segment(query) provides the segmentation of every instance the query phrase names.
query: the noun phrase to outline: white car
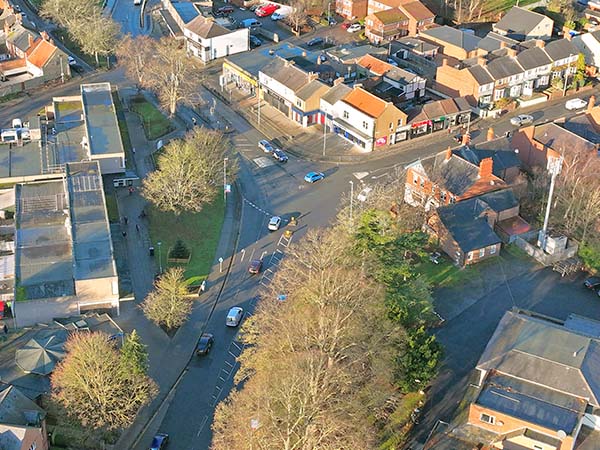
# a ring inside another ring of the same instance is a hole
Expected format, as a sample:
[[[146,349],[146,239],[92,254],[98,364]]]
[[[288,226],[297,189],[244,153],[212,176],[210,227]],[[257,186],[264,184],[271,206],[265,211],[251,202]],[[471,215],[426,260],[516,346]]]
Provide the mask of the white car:
[[[270,142],[266,140],[260,140],[258,143],[258,147],[264,151],[266,153],[272,153],[274,150],[274,148]]]
[[[354,33],[360,31],[362,28],[360,24],[356,23],[348,27],[347,32],[352,33]]]
[[[369,194],[372,190],[372,188],[370,187],[366,187],[358,194],[357,198],[359,201],[364,202],[366,201]]]
[[[530,115],[519,115],[510,119],[510,123],[514,126],[518,126],[529,125],[533,123],[534,118]]]
[[[273,216],[270,220],[268,225],[268,229],[272,231],[277,231],[280,227],[282,221],[281,217],[277,216]]]
[[[568,100],[565,105],[566,110],[575,110],[583,108],[588,104],[585,100],[578,98],[573,98],[575,99]]]
[[[73,66],[77,64],[77,62],[73,57],[69,55],[67,58],[69,66]]]
[[[271,15],[271,20],[276,21],[284,19],[289,16],[287,12],[276,12]]]
[[[242,319],[244,312],[242,308],[240,307],[234,307],[229,310],[229,311],[227,315],[226,322],[226,326],[233,327],[234,327],[238,326]]]

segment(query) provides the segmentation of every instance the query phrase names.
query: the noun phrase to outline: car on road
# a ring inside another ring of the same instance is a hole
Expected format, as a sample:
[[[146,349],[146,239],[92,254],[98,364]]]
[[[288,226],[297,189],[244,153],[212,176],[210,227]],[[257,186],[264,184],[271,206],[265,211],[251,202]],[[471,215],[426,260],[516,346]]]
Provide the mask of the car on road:
[[[258,147],[264,151],[266,153],[272,153],[274,150],[274,148],[270,142],[266,140],[260,140],[258,143]]]
[[[282,163],[286,163],[288,160],[288,156],[280,149],[275,149],[272,154],[274,158],[278,161]]]
[[[305,175],[304,180],[305,182],[312,183],[322,180],[324,178],[324,174],[319,172],[309,172],[309,173]]]
[[[201,356],[207,355],[210,351],[214,342],[214,336],[209,333],[203,333],[198,341],[196,348],[196,355]]]
[[[575,110],[583,108],[588,104],[585,100],[578,98],[568,100],[565,104],[565,108],[568,110]]]
[[[232,307],[229,311],[226,318],[226,326],[231,327],[237,327],[241,321],[243,317],[244,311],[241,307]]]
[[[277,216],[272,216],[268,224],[268,229],[271,231],[276,231],[280,228],[282,220],[281,217]]]
[[[77,65],[77,61],[71,56],[69,55],[67,56],[68,64],[71,66]]]
[[[600,277],[594,276],[592,276],[583,281],[584,286],[589,289],[595,289],[600,288]]]
[[[434,264],[438,265],[441,261],[442,256],[441,253],[436,251],[436,252],[431,253],[429,256],[429,260]]]
[[[157,433],[153,438],[151,445],[150,450],[162,450],[166,449],[169,439],[169,435],[165,433]]]
[[[234,8],[228,4],[217,9],[216,13],[219,15],[223,15],[223,16],[231,14],[234,12]]]
[[[521,126],[528,125],[532,124],[534,120],[533,116],[529,115],[521,114],[510,119],[510,121],[511,125],[516,126]]]
[[[307,42],[307,46],[311,47],[314,46],[320,45],[324,43],[324,39],[320,37],[317,37],[312,39]]]
[[[354,33],[359,31],[363,28],[362,27],[360,24],[356,23],[354,23],[347,28],[347,32],[352,33]]]
[[[357,196],[357,200],[361,201],[362,202],[366,201],[370,192],[372,191],[372,188],[368,186],[361,190],[361,191]]]
[[[262,45],[262,41],[257,37],[253,35],[250,35],[249,39],[250,41],[250,46],[253,47],[258,47]]]
[[[262,6],[255,11],[256,16],[259,17],[267,17],[269,16],[279,9],[279,5],[273,4],[269,4]]]
[[[248,269],[249,273],[253,274],[257,274],[261,271],[263,263],[261,259],[256,259],[251,261]]]

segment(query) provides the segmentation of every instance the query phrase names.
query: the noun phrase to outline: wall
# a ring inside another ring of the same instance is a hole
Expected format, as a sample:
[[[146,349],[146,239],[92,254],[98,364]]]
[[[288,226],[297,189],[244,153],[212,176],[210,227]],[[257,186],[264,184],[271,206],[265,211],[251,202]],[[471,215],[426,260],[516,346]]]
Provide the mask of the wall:
[[[543,265],[548,266],[552,265],[560,261],[573,257],[577,254],[578,248],[578,243],[570,239],[568,241],[567,247],[564,252],[556,254],[550,255],[544,252],[538,247],[532,244],[520,237],[517,237],[514,242],[520,248]]]
[[[336,0],[336,12],[347,19],[361,19],[367,15],[368,0]]]
[[[394,143],[396,129],[400,126],[406,125],[407,115],[396,107],[391,104],[389,104],[377,120],[375,126],[375,132],[374,136],[376,141],[380,138],[386,137],[386,146]],[[375,143],[375,149],[379,146]],[[397,122],[401,120],[400,124]]]
[[[11,189],[2,189],[0,192],[0,209],[5,209],[7,208],[15,205],[15,192],[13,188],[9,188]]]
[[[75,280],[75,290],[79,303],[88,303],[102,301],[118,300],[118,277],[114,277],[110,277],[81,280]],[[116,291],[112,292],[114,287],[116,287]]]
[[[24,301],[17,301],[13,302],[13,310],[16,316],[15,321],[17,327],[29,326],[39,323],[51,323],[54,317],[66,317],[78,314],[78,310],[76,297],[72,296],[40,300]]]
[[[211,40],[212,56],[213,60],[215,58],[214,49],[218,50],[215,57],[219,58],[249,50],[249,29],[240,29],[228,34],[216,37]]]
[[[485,252],[484,256],[480,256],[480,250],[475,250],[468,253],[465,258],[465,265],[475,264],[484,260],[494,257],[498,256],[500,252],[501,244],[493,244],[495,245],[488,246],[484,248]],[[492,251],[494,248],[496,252],[492,253]],[[471,254],[471,258],[469,260],[469,254]]]
[[[102,175],[121,173],[125,173],[124,155],[121,156],[117,154],[113,154],[111,155],[94,155],[91,159],[99,162],[100,168]]]
[[[440,247],[455,263],[461,266],[464,264],[462,253],[458,245],[441,221],[436,213],[434,214],[428,219],[427,224],[428,228],[426,231],[435,236]]]
[[[437,68],[435,86],[439,89],[443,89],[443,92],[454,97],[459,97],[472,95],[476,98],[479,98],[479,86],[471,76],[469,72],[465,69],[461,70],[455,68],[449,65],[443,65]]]
[[[500,221],[512,218],[518,216],[520,207],[519,205],[518,205],[514,207],[500,212],[497,216],[497,221]]]

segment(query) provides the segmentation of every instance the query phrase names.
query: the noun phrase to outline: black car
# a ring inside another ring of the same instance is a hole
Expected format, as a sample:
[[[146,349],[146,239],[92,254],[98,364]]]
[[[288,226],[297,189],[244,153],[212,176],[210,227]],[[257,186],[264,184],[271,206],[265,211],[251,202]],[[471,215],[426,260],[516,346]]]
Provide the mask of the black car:
[[[311,39],[307,42],[307,46],[311,47],[314,46],[319,45],[324,43],[324,39],[320,37],[319,37]]]
[[[249,37],[251,47],[258,47],[262,45],[262,41],[257,37],[253,35],[250,35],[250,39]]]
[[[223,6],[217,9],[217,14],[224,16],[228,15],[234,12],[234,8],[232,6],[228,5],[224,6]]]
[[[590,277],[585,280],[584,281],[584,286],[589,289],[595,289],[600,288],[600,277],[595,276],[591,277]]]
[[[166,449],[168,442],[169,438],[168,434],[164,433],[157,433],[154,437],[151,445],[150,450],[161,450]]]
[[[282,163],[286,163],[288,161],[288,157],[283,151],[279,149],[275,149],[272,154],[273,157],[278,161]]]
[[[204,333],[200,338],[197,344],[196,349],[196,354],[199,356],[203,356],[209,353],[214,342],[214,338],[212,334]]]

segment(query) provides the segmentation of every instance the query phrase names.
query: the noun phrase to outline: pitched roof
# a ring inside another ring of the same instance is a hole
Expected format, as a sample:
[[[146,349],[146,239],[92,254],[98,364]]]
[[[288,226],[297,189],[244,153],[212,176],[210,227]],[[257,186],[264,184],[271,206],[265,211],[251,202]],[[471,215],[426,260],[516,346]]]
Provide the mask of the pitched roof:
[[[398,8],[392,8],[387,10],[379,11],[372,14],[385,25],[395,24],[395,23],[407,21],[408,17]]]
[[[479,167],[463,159],[453,155],[446,161],[446,152],[441,152],[429,158],[422,160],[422,165],[431,181],[435,183],[442,188],[449,191],[455,195],[460,195],[467,191],[478,179]]]
[[[383,61],[369,54],[367,54],[360,58],[357,62],[358,65],[367,69],[374,74],[379,76],[395,68],[393,65]]]
[[[505,169],[516,167],[520,167],[521,163],[517,155],[511,147],[509,140],[505,137],[501,137],[496,139],[469,146],[462,146],[453,152],[473,164],[478,165],[485,158],[492,158],[493,164],[493,174],[499,177]]]
[[[36,67],[43,68],[57,50],[57,47],[44,39],[38,38],[34,43],[30,51],[27,60]]]
[[[344,102],[350,105],[368,115],[375,118],[379,117],[384,111],[388,105],[388,103],[360,87],[355,87],[352,91],[347,94],[343,99]]]
[[[277,81],[295,92],[308,83],[310,80],[309,74],[300,69],[293,64],[280,57],[275,57],[274,59],[260,69],[263,74]]]
[[[572,41],[565,39],[560,39],[547,43],[544,48],[544,49],[549,56],[555,61],[579,54],[579,51]]]
[[[12,425],[37,425],[41,418],[45,417],[45,411],[23,394],[20,390],[12,385],[0,392],[0,423]]]
[[[14,24],[7,36],[7,42],[9,42],[19,49],[24,52],[30,47],[29,38],[36,39],[36,34],[22,26],[21,24]]]
[[[185,28],[204,39],[208,39],[224,35],[231,33],[231,31],[219,25],[213,20],[204,17],[199,15],[200,16],[195,17],[192,21],[185,25]]]
[[[501,240],[489,224],[485,214],[489,207],[485,202],[481,201],[477,196],[454,204],[438,208],[436,211],[441,221],[464,253],[483,248],[491,245],[500,243]]]
[[[600,131],[590,119],[589,114],[583,114],[569,118],[562,126],[567,130],[577,135],[594,144],[600,144]]]
[[[532,47],[521,52],[517,56],[517,60],[522,67],[526,70],[528,70],[548,65],[552,63],[552,61],[543,49],[538,47]]]
[[[318,80],[312,80],[301,88],[296,92],[296,96],[302,100],[306,101],[307,100],[316,93],[321,92],[326,92],[328,88],[326,84]]]
[[[503,42],[507,47],[512,47],[518,44],[518,41],[512,39],[506,36],[503,36],[493,31],[491,31],[479,42],[478,47],[485,50],[490,51],[499,50],[497,49],[503,48]]]
[[[409,1],[407,2],[402,2],[399,8],[403,11],[409,16],[419,21],[435,17],[435,14],[419,1]]]
[[[437,39],[438,40],[464,49],[469,52],[477,49],[480,38],[472,34],[464,32],[455,28],[446,25],[444,26],[436,27],[421,31],[420,34],[426,38],[428,37]]]
[[[494,79],[498,80],[522,73],[523,69],[518,63],[516,59],[512,57],[507,55],[507,56],[500,57],[488,62],[486,67],[488,71]]]
[[[526,36],[545,19],[550,19],[546,16],[527,9],[515,6],[508,11],[501,19],[501,20],[494,25],[494,29],[500,30],[512,35]]]
[[[353,89],[343,83],[338,83],[340,84],[335,85],[328,90],[325,94],[321,96],[321,99],[331,105],[335,104],[338,101],[342,99]]]
[[[518,311],[507,311],[501,320],[478,362],[477,368],[481,370],[494,370],[498,373],[567,394],[585,399],[594,406],[599,406],[600,392],[600,340],[571,329],[566,328],[562,322],[548,320]]]
[[[471,74],[478,84],[483,85],[491,83],[495,80],[486,69],[487,68],[477,65],[473,65],[475,66],[468,67],[467,70]]]
[[[595,151],[596,149],[595,145],[591,142],[582,137],[575,134],[555,123],[550,122],[548,123],[535,126],[533,138],[545,146],[554,150],[560,153],[567,151]]]

